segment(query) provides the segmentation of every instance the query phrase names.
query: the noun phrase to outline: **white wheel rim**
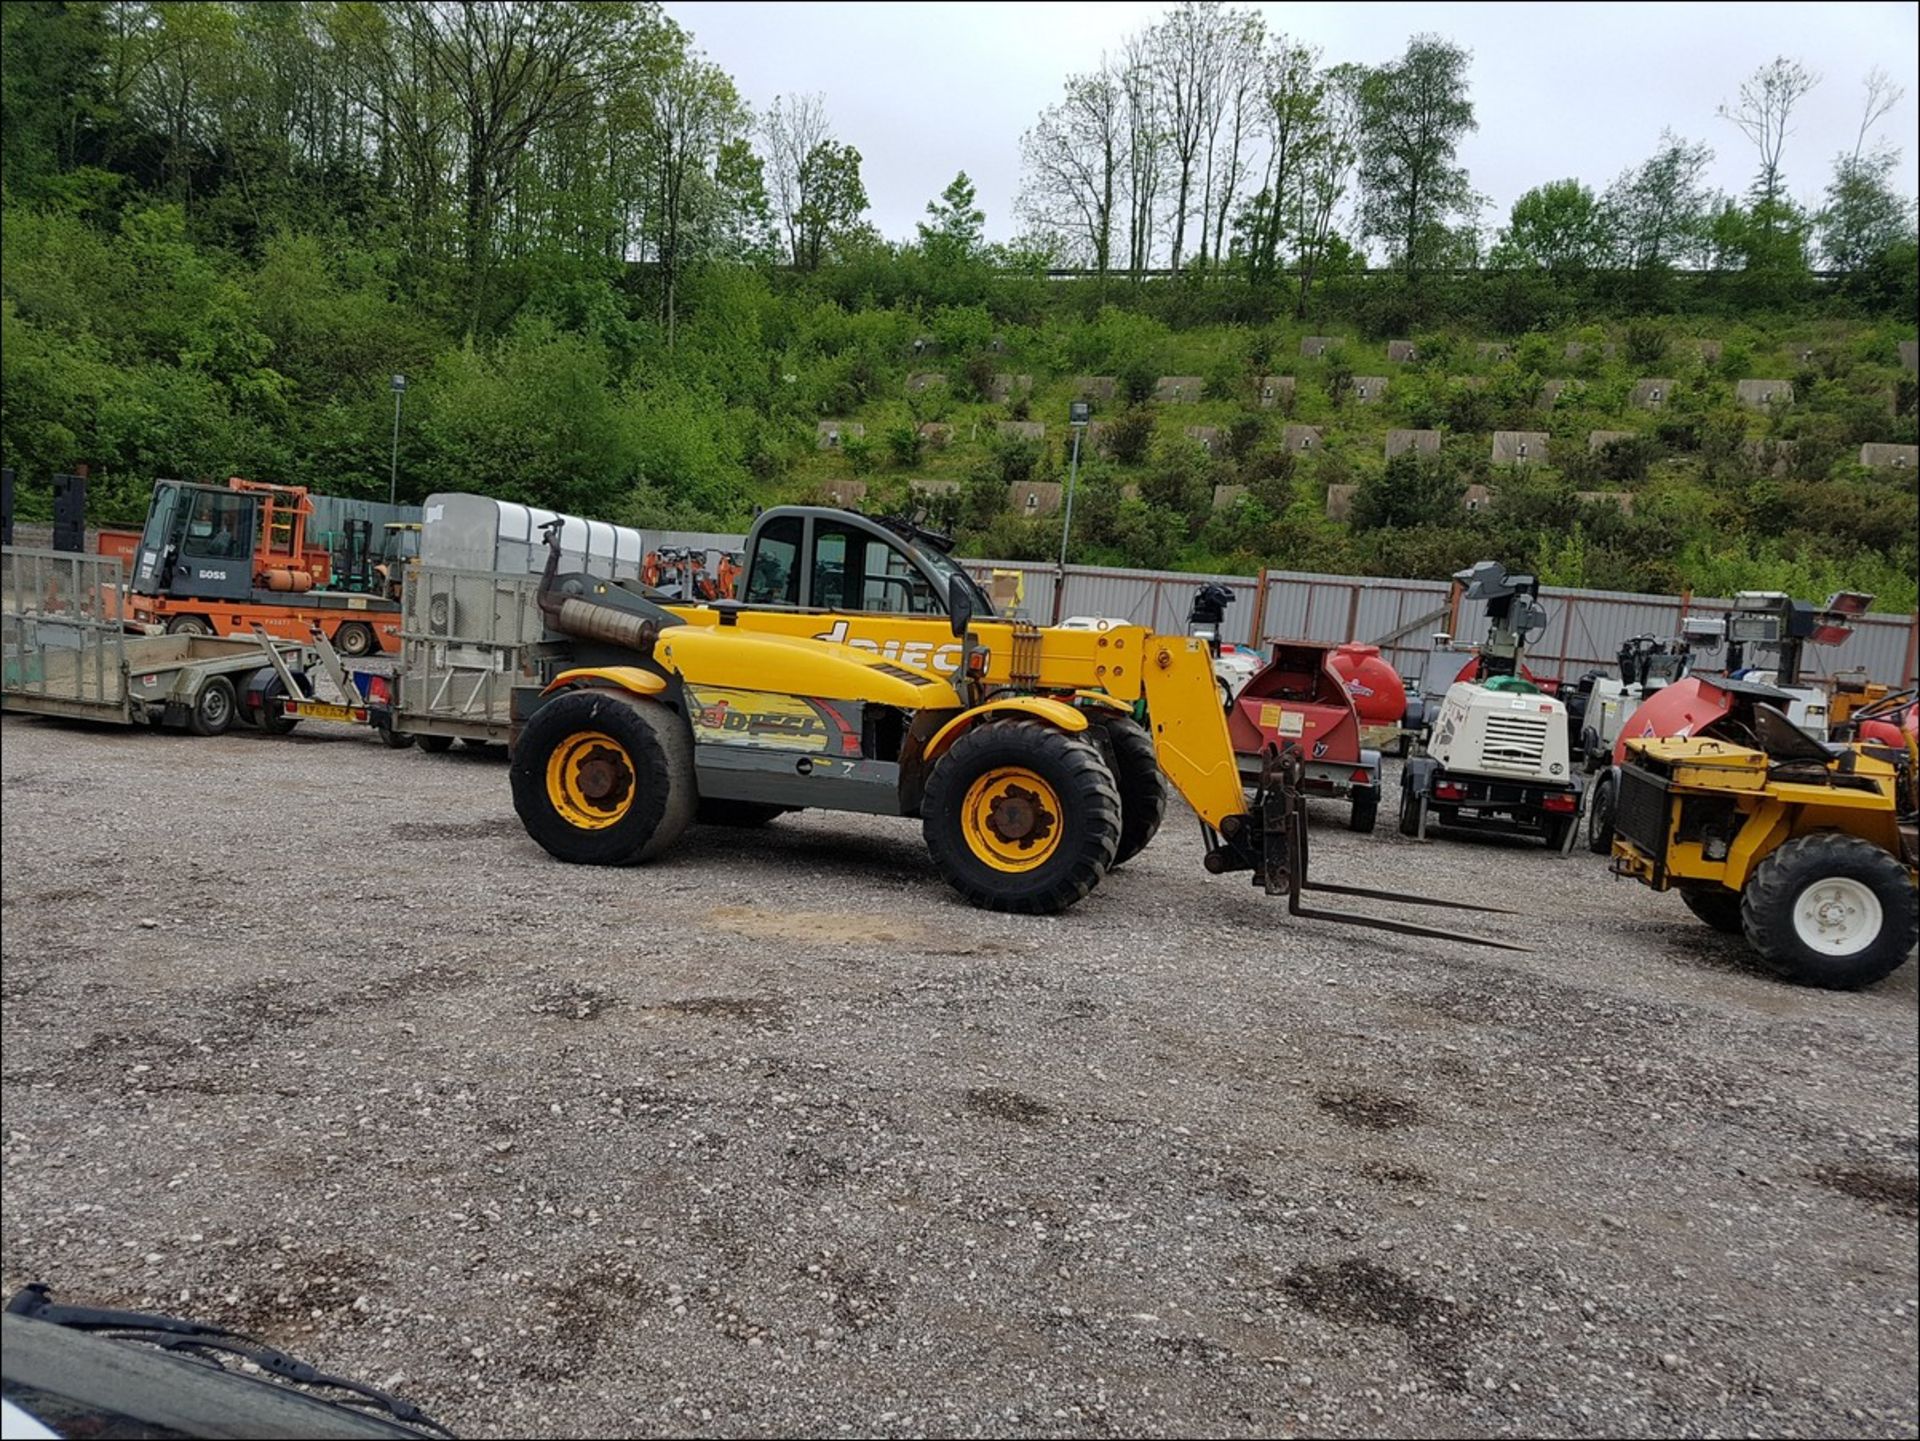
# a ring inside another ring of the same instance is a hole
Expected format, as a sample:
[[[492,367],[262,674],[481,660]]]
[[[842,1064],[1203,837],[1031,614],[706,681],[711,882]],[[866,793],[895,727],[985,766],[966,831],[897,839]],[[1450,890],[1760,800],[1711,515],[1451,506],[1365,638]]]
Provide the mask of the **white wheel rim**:
[[[1847,957],[1865,950],[1879,936],[1883,923],[1883,907],[1871,888],[1850,877],[1826,877],[1809,884],[1800,894],[1793,907],[1793,922],[1797,936],[1807,947],[1824,956]]]

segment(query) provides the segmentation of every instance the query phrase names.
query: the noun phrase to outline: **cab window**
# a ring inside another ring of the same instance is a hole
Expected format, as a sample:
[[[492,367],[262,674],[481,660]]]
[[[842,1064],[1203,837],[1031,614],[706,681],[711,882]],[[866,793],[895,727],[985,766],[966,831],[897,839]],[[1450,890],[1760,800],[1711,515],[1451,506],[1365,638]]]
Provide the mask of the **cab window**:
[[[181,550],[186,554],[204,557],[235,557],[247,555],[251,550],[251,502],[249,498],[228,493],[202,492],[196,495],[188,520]]]
[[[901,614],[939,614],[938,599],[920,572],[897,547],[864,529],[832,521],[815,522],[812,604],[818,607],[872,613]]]
[[[800,549],[802,521],[797,517],[785,517],[768,523],[761,531],[754,552],[744,597],[748,604],[779,605],[797,605],[799,601],[799,568],[797,562]]]

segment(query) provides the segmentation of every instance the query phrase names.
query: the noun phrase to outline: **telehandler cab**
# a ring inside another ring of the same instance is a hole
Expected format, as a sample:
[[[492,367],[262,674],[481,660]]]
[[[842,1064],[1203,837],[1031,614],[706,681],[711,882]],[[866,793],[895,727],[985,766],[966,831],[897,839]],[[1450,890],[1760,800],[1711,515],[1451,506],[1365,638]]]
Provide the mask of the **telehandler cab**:
[[[1050,629],[994,617],[988,600],[935,536],[909,523],[808,506],[764,511],[748,539],[741,600],[662,605],[639,583],[560,573],[559,535],[552,528],[539,601],[550,633],[567,641],[547,685],[515,690],[512,783],[516,809],[532,838],[564,862],[623,865],[660,855],[694,819],[750,825],[799,808],[918,817],[939,873],[974,906],[1043,915],[1064,911],[1149,843],[1162,822],[1169,779],[1201,818],[1209,872],[1251,871],[1254,884],[1288,897],[1290,913],[1417,935],[1473,940],[1453,932],[1378,917],[1330,915],[1301,905],[1311,890],[1476,911],[1489,908],[1311,881],[1298,753],[1269,754],[1249,808],[1215,687],[1206,640],[1124,625],[1099,632]]]

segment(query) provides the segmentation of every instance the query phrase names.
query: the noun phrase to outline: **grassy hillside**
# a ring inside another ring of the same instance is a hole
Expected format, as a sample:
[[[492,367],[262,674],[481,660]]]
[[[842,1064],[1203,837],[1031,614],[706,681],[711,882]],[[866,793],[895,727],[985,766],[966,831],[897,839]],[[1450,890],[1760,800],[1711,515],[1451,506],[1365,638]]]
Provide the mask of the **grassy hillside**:
[[[1009,481],[1065,481],[1076,376],[1114,375],[1120,394],[1093,404],[1102,444],[1083,450],[1072,555],[1089,562],[1246,571],[1269,567],[1437,575],[1490,553],[1534,565],[1555,584],[1710,593],[1767,585],[1808,593],[1844,585],[1876,591],[1885,609],[1915,604],[1915,474],[1860,466],[1862,443],[1915,443],[1914,374],[1901,365],[1896,327],[1828,319],[1753,325],[1673,317],[1537,331],[1511,341],[1459,332],[1414,334],[1416,361],[1389,362],[1387,341],[1348,334],[1322,357],[1302,356],[1301,340],[1328,327],[1284,324],[1166,329],[1141,316],[1108,311],[1097,319],[949,338],[932,353],[903,353],[863,401],[833,407],[834,419],[865,427],[840,450],[806,449],[775,489],[783,498],[824,498],[835,482],[862,481],[870,510],[920,503],[965,534],[972,549],[1010,559],[1057,555],[1059,517],[1022,518],[1003,506]],[[1547,463],[1516,467],[1490,459],[1494,430],[1547,433]],[[1439,456],[1385,458],[1387,432],[1403,428],[1441,432]],[[1200,376],[1205,388],[1194,404],[1144,400],[1157,376]],[[1794,400],[1758,409],[1735,399],[1740,379],[1788,381]],[[1032,375],[1033,389],[996,402],[985,394],[991,377]],[[1040,421],[1047,433],[1038,445],[996,433],[1003,421]],[[1321,447],[1304,453],[1286,448],[1287,425],[1318,427]],[[1348,522],[1327,519],[1327,490],[1354,486]],[[928,422],[951,427],[951,443],[913,445],[914,427]],[[1260,377],[1291,376],[1294,390],[1263,408]],[[1635,402],[1635,384],[1648,378],[1672,382],[1657,405]],[[1492,510],[1468,515],[1461,502],[1470,485],[1492,490]],[[1385,394],[1361,402],[1353,377],[1385,377]],[[941,371],[948,381],[910,394],[909,375]],[[1190,426],[1217,431],[1211,455],[1185,434]],[[1581,491],[1628,497],[1621,501],[1580,501]],[[1245,486],[1219,507],[1216,486]],[[1593,431],[1624,433],[1593,450]],[[1113,454],[1116,427],[1134,442]]]

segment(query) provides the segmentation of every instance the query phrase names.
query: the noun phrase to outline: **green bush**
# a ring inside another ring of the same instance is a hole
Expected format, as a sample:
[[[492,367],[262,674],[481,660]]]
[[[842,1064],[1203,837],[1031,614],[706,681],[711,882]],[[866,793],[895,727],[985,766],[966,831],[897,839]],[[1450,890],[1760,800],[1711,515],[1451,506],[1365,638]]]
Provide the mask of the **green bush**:
[[[920,462],[925,446],[925,440],[914,423],[910,422],[889,427],[884,438],[894,464],[901,468],[912,468]]]
[[[1132,409],[1124,412],[1106,423],[1102,438],[1103,447],[1118,463],[1130,465],[1141,463],[1150,451],[1155,437],[1156,421],[1153,412],[1143,409]]]

